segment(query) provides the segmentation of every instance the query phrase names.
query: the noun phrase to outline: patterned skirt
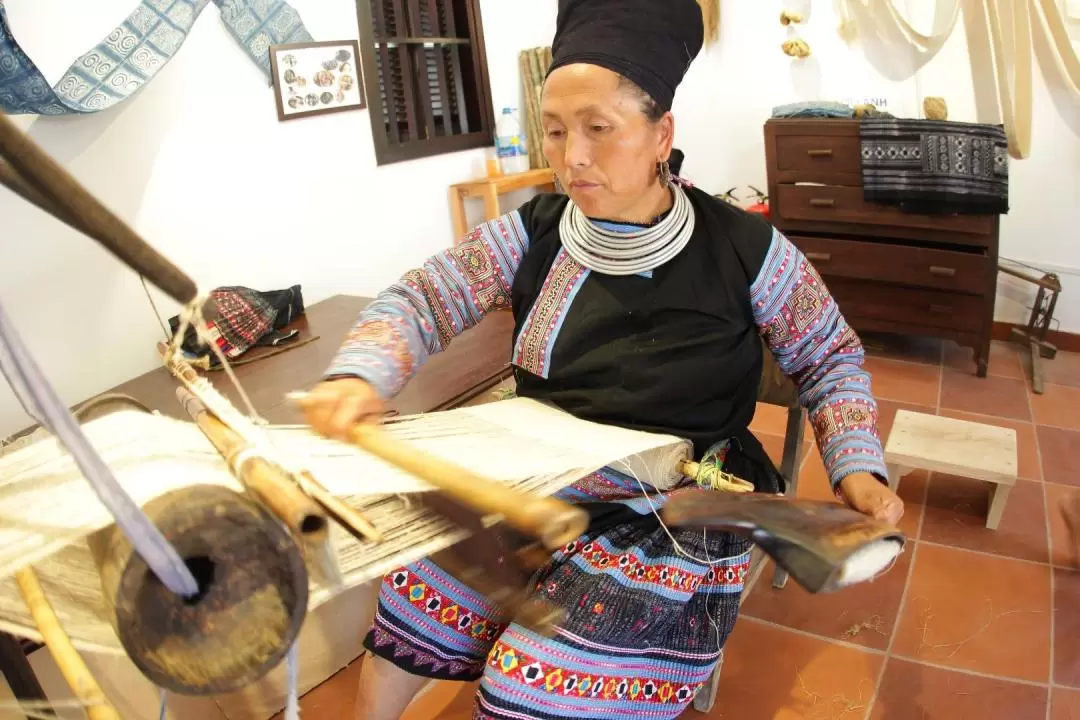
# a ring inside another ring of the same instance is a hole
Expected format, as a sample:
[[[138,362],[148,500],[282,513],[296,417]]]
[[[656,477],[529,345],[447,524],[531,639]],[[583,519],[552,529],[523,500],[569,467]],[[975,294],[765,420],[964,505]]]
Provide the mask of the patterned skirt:
[[[596,528],[552,555],[551,561],[536,577],[535,592],[568,613],[552,637],[541,637],[516,624],[500,622],[497,610],[484,598],[427,560],[389,572],[382,584],[375,619],[365,643],[368,650],[416,676],[465,681],[481,679],[474,718],[500,720],[639,717],[660,720],[678,717],[709,677],[738,615],[740,596],[750,564],[750,542],[725,533],[664,529],[635,480],[604,469],[558,494],[570,502],[611,504],[620,521]],[[651,504],[659,509],[666,498],[653,494]],[[708,492],[692,488],[676,492]]]

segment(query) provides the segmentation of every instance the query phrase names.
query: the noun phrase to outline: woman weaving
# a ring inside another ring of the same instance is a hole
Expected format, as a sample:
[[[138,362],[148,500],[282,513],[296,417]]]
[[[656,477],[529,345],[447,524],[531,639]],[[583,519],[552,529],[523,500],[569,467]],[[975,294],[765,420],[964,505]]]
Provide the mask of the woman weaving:
[[[582,419],[689,438],[697,455],[721,459],[725,469],[754,483],[756,492],[779,493],[784,482],[749,429],[762,370],[762,336],[783,371],[797,383],[835,492],[856,510],[895,524],[902,514],[902,501],[887,488],[869,375],[862,369],[863,349],[816,272],[799,251],[768,224],[672,177],[667,165],[676,126],[670,111],[676,87],[703,44],[703,20],[696,0],[560,0],[552,65],[542,93],[544,153],[568,195],[543,195],[473,231],[463,242],[434,256],[379,295],[358,319],[326,376],[305,401],[306,418],[316,430],[341,439],[352,424],[381,417],[383,401],[398,392],[424,360],[492,311],[511,309],[516,320],[512,358],[519,395],[549,402]],[[476,718],[676,718],[707,679],[736,620],[750,543],[725,533],[665,530],[650,507],[637,480],[604,469],[560,493],[561,498],[585,505],[593,519],[587,535],[553,555],[535,589],[569,614],[552,638],[539,638],[515,624],[502,626],[489,602],[427,560],[390,573],[382,585],[359,690],[357,718],[397,719],[428,678],[469,681],[481,678]],[[419,583],[460,609],[456,618],[445,619],[409,601],[408,588]]]

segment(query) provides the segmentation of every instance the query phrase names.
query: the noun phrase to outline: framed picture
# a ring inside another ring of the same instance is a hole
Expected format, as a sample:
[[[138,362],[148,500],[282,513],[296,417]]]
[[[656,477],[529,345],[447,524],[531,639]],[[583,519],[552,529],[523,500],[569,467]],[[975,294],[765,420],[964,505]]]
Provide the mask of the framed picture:
[[[275,45],[270,48],[271,71],[279,120],[284,121],[302,117],[366,108],[366,102],[361,74],[359,49],[357,40],[345,40]]]

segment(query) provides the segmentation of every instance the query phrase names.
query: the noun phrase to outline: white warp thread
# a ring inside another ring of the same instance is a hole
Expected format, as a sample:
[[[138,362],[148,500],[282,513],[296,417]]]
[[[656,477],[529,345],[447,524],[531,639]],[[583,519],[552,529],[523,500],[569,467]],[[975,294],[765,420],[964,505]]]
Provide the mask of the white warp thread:
[[[299,720],[300,714],[298,685],[299,681],[298,662],[298,639],[289,650],[286,658],[287,672],[287,697],[283,720]]]
[[[689,458],[690,444],[682,439],[592,424],[528,399],[517,398],[480,406],[405,418],[385,424],[385,431],[423,451],[534,495],[550,495],[605,466],[624,467],[662,491],[678,480],[678,461]],[[111,522],[65,454],[48,438],[0,457],[0,630],[37,640],[37,634],[10,576],[17,568],[32,563],[76,648],[116,654],[121,649],[106,615],[96,571],[87,546],[78,540]],[[361,543],[336,524],[331,525],[331,543],[340,574],[332,578],[312,567],[309,612],[346,589],[378,578],[400,565],[424,558],[464,538],[467,534],[415,503],[409,504],[401,498],[433,488],[355,447],[316,436],[307,427],[262,427],[282,455],[299,458],[330,491],[364,513],[386,536],[380,544]],[[208,483],[243,491],[226,463],[195,424],[134,411],[120,411],[85,424],[85,433],[140,505],[173,489]]]

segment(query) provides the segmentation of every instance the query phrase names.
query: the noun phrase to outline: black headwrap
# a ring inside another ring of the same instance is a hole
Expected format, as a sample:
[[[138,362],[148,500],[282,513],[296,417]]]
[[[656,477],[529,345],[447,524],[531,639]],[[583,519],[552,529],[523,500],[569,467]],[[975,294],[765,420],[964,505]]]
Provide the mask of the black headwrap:
[[[553,61],[549,72],[567,64],[584,63],[601,66],[628,78],[644,90],[665,110],[671,110],[675,92],[690,64],[701,50],[704,39],[704,27],[701,9],[696,0],[559,0],[556,34],[552,44]]]

